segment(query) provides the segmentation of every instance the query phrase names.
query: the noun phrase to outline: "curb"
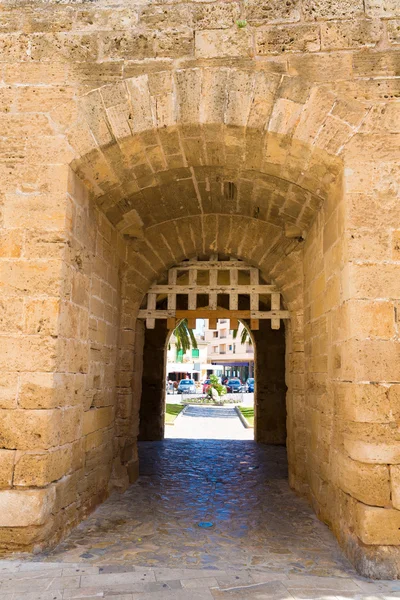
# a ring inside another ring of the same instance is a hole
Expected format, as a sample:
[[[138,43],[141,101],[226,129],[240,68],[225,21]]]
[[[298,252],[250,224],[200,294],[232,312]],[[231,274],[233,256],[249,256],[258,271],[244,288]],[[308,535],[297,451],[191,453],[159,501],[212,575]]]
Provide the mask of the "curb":
[[[246,429],[251,428],[252,428],[241,412],[239,408],[240,407],[235,406],[234,408],[239,418],[243,425]]]
[[[184,414],[188,406],[189,405],[185,405],[183,409],[177,416],[174,421],[169,423],[165,422],[165,426],[171,427],[169,426],[174,426],[177,420],[180,416]]]

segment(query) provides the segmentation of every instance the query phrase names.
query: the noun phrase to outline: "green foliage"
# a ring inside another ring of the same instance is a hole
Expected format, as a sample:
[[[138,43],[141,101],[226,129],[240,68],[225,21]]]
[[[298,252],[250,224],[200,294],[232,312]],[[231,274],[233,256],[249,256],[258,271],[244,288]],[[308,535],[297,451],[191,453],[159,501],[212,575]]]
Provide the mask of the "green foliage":
[[[252,346],[252,340],[251,336],[247,328],[243,323],[243,329],[241,333],[241,336],[240,341],[242,345],[248,343]],[[236,339],[238,334],[238,329],[234,330],[233,331],[233,339]]]
[[[247,25],[247,21],[245,20],[237,20],[236,23],[239,29],[240,28],[245,28]]]
[[[220,383],[218,377],[215,375],[211,375],[210,378],[210,386],[207,391],[207,395],[211,397],[212,393],[210,390],[215,389],[220,397],[226,394],[227,391],[225,386]]]
[[[192,329],[188,328],[188,319],[182,319],[179,324],[174,331],[174,335],[176,339],[176,348],[178,352],[182,350],[184,354],[192,347],[197,349],[197,342]]]

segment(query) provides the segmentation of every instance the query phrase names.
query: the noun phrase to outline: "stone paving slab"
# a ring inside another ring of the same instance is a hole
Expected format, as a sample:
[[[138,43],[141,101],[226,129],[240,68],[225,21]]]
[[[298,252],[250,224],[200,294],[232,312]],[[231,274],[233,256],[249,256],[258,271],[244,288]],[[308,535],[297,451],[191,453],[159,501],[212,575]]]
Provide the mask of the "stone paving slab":
[[[144,568],[132,564],[127,572],[114,572],[117,566],[91,565],[89,575],[86,568],[82,568],[82,573],[72,577],[68,575],[81,567],[77,564],[12,561],[0,561],[0,600],[92,600],[102,598],[112,600],[252,600],[347,600],[386,600],[400,598],[400,581],[372,581],[359,577],[322,577],[306,575],[275,573],[264,573],[255,569],[238,570],[192,569]],[[53,572],[55,576],[49,578],[49,572]],[[59,571],[67,574],[59,577]]]

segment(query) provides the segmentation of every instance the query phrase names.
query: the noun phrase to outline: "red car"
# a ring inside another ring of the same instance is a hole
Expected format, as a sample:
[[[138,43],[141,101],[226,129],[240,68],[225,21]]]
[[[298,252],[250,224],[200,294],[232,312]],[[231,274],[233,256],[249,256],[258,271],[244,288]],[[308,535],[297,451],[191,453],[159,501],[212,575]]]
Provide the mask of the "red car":
[[[210,379],[208,379],[203,382],[202,389],[203,394],[206,394],[211,385]]]

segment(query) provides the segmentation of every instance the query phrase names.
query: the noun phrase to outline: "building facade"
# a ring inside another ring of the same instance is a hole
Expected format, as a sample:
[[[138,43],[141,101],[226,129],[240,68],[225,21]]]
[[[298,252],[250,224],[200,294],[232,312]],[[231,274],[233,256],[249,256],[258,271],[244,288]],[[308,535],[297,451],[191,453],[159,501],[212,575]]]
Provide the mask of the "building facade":
[[[208,362],[216,367],[220,367],[219,374],[231,377],[239,377],[244,382],[250,377],[254,377],[254,347],[250,336],[243,345],[241,342],[244,326],[240,323],[235,338],[233,332],[230,328],[230,323],[229,319],[218,319],[216,330],[210,330],[206,321],[205,334],[205,339],[208,344]]]

